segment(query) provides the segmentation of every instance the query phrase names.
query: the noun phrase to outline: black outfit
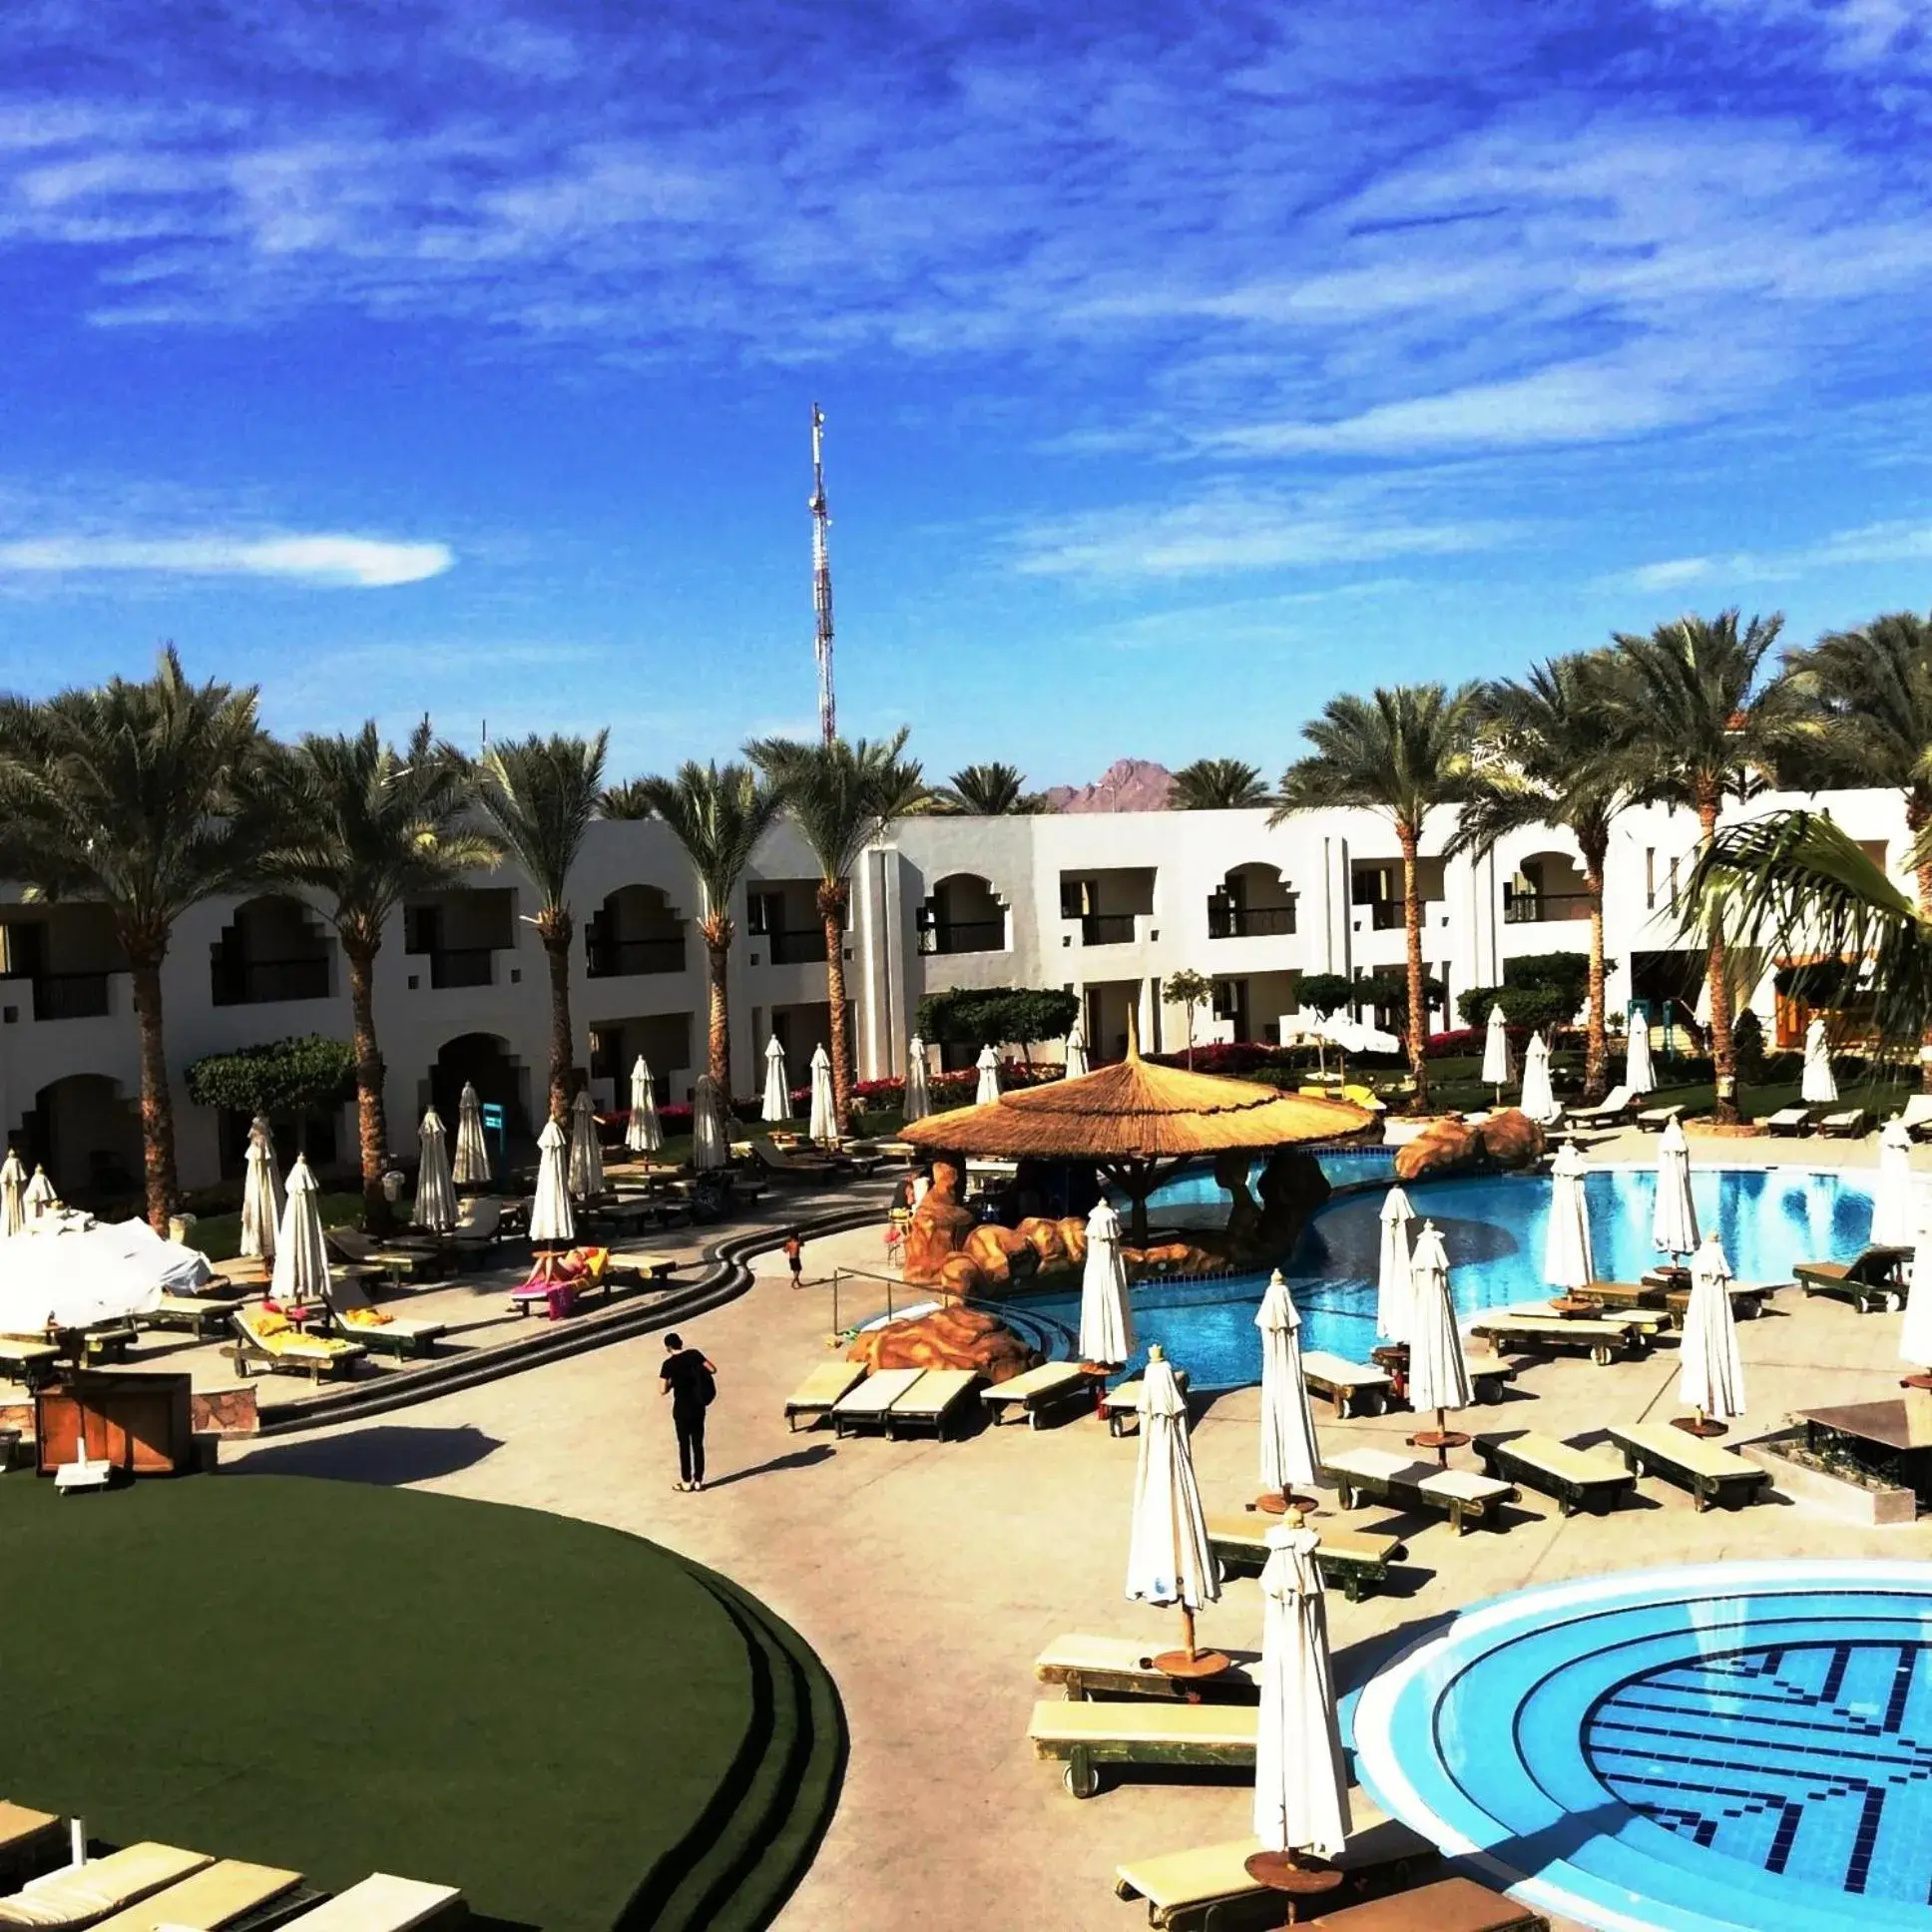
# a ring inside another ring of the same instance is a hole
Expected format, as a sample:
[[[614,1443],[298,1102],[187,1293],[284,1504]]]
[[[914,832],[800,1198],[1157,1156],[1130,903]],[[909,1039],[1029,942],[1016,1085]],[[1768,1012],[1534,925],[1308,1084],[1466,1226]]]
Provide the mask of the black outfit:
[[[662,1370],[662,1381],[671,1390],[674,1424],[678,1441],[682,1481],[689,1483],[705,1480],[705,1428],[706,1406],[715,1383],[701,1351],[688,1347],[667,1359]]]

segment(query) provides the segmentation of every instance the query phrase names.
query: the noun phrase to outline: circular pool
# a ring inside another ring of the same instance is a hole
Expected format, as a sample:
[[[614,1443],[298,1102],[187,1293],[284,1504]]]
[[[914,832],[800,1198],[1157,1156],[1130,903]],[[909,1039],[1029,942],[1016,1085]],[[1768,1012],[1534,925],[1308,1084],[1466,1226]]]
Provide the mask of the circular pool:
[[[1846,1926],[1932,1930],[1932,1563],[1781,1561],[1711,1565],[1621,1575],[1535,1589],[1473,1607],[1404,1653],[1364,1689],[1353,1717],[1359,1775],[1380,1804],[1451,1854],[1468,1855],[1537,1907],[1619,1932],[1837,1932]]]
[[[1790,1281],[1796,1262],[1857,1252],[1870,1233],[1870,1170],[1692,1166],[1692,1191],[1701,1227],[1716,1229],[1736,1279],[1747,1284]],[[1323,1167],[1340,1192],[1310,1219],[1285,1267],[1302,1320],[1302,1345],[1365,1362],[1374,1343],[1380,1208],[1391,1173],[1385,1149],[1323,1153]],[[1423,1181],[1405,1189],[1416,1214],[1436,1221],[1450,1253],[1452,1293],[1459,1315],[1550,1294],[1541,1272],[1551,1189],[1547,1175],[1496,1175]],[[1237,1387],[1260,1380],[1259,1338],[1252,1320],[1267,1278],[1263,1271],[1185,1281],[1149,1281],[1134,1288],[1134,1314],[1142,1348],[1159,1341],[1202,1390]],[[1649,1167],[1605,1165],[1591,1168],[1586,1183],[1595,1259],[1602,1278],[1634,1280],[1658,1260],[1650,1240],[1655,1172]],[[1151,1210],[1159,1223],[1221,1225],[1230,1201],[1206,1171],[1182,1176],[1152,1198]],[[1061,1327],[1078,1327],[1079,1284],[1064,1279],[1043,1293],[1013,1296],[1013,1304]]]

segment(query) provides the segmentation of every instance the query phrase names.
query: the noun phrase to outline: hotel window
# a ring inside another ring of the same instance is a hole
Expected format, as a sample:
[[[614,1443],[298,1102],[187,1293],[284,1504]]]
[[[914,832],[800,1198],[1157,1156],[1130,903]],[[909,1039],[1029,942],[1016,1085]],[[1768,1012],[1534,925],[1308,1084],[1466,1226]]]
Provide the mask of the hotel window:
[[[1679,867],[1679,859],[1675,856],[1670,859],[1668,875],[1669,885],[1669,908],[1674,914],[1678,911]]]
[[[1654,910],[1656,906],[1656,848],[1647,848],[1645,854],[1645,889],[1647,910]]]

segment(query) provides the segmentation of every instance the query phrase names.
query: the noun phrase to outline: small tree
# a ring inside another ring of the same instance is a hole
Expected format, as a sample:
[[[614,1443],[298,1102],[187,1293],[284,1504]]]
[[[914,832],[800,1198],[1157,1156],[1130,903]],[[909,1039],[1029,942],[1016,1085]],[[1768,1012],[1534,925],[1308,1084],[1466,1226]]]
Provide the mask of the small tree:
[[[966,1049],[1017,1042],[1026,1050],[1033,1041],[1059,1038],[1069,1032],[1080,1009],[1079,996],[1063,989],[955,988],[924,995],[916,1009],[915,1025],[922,1039]]]
[[[305,1148],[308,1117],[346,1103],[356,1092],[357,1056],[351,1044],[311,1034],[201,1058],[186,1069],[186,1088],[197,1105],[248,1115],[293,1117],[298,1147]]]
[[[1334,973],[1303,973],[1297,981],[1297,999],[1300,1010],[1327,1014],[1350,1005],[1357,996],[1355,985],[1346,974]]]
[[[1165,998],[1184,1007],[1187,1045],[1187,1064],[1192,1070],[1196,1009],[1212,1001],[1215,984],[1210,977],[1190,969],[1183,969],[1168,976],[1164,983]]]

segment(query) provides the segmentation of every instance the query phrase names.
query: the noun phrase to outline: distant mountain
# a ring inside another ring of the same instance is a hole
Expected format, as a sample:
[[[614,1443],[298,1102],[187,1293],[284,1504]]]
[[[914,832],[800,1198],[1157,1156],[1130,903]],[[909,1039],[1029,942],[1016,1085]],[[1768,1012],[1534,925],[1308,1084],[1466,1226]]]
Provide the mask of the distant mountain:
[[[1063,785],[1048,787],[1043,794],[1050,810],[1069,813],[1124,812],[1167,809],[1175,775],[1159,762],[1135,758],[1122,758],[1113,763],[1097,781],[1078,787]]]

